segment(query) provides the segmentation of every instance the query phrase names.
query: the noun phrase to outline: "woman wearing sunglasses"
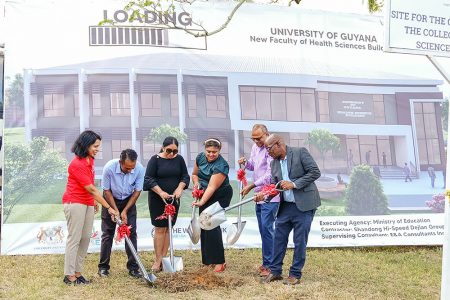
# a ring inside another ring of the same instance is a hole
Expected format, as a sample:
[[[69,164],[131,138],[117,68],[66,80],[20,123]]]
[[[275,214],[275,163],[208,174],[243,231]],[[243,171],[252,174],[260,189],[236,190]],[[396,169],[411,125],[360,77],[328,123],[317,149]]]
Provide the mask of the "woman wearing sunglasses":
[[[147,165],[144,182],[144,190],[149,191],[148,196],[148,202],[152,224],[155,228],[154,238],[155,260],[151,270],[154,272],[162,271],[162,258],[167,255],[169,243],[168,219],[157,220],[156,218],[163,215],[165,206],[164,200],[172,198],[176,199],[180,199],[184,190],[188,187],[190,180],[185,161],[182,156],[178,154],[178,142],[176,138],[172,137],[168,137],[164,140],[160,154],[153,155]],[[172,219],[172,225],[175,224],[179,208],[179,201],[172,201],[177,211]]]

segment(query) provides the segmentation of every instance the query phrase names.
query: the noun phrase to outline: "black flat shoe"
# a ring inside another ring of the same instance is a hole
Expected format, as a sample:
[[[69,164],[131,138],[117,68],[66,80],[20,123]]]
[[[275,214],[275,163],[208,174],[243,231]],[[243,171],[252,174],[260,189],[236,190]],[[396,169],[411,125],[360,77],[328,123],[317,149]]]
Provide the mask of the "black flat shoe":
[[[63,282],[67,285],[74,285],[78,284],[78,279],[76,279],[73,281],[72,281],[67,277],[69,276],[64,276]]]
[[[129,273],[130,276],[137,278],[141,278],[142,276],[142,275],[139,270],[130,270]]]
[[[105,277],[109,276],[109,271],[105,269],[99,269],[98,271],[98,275],[101,277]]]
[[[92,281],[85,279],[82,275],[78,277],[77,276],[76,282],[77,280],[77,284],[90,284],[91,282]]]

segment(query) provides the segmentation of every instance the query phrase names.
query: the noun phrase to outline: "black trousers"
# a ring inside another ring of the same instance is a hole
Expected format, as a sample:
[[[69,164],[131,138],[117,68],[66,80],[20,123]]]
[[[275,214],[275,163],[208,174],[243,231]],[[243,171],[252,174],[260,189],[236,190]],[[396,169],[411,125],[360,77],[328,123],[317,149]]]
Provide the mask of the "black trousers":
[[[220,226],[218,226],[211,230],[201,230],[201,245],[202,263],[206,265],[215,264],[222,264],[225,262],[224,249],[222,237],[222,231]],[[205,209],[217,201],[223,207],[228,207],[231,201],[233,191],[231,186],[221,187],[218,191],[217,190],[214,194],[204,206],[200,207],[199,212],[200,213]]]
[[[116,223],[112,221],[107,209],[106,210],[103,206],[101,216],[102,222],[101,226],[102,232],[101,246],[100,257],[100,261],[97,268],[108,270],[110,269],[110,259],[113,241],[116,229]],[[137,216],[136,205],[134,205],[128,210],[127,217],[127,225],[131,225],[130,235],[130,239],[135,249],[137,250],[137,243],[136,222]],[[127,266],[128,270],[138,270],[139,267],[130,249],[129,248],[127,243],[125,243],[125,249],[128,257]],[[120,201],[114,199],[117,207],[120,213],[121,213],[127,204],[130,198],[130,197]]]

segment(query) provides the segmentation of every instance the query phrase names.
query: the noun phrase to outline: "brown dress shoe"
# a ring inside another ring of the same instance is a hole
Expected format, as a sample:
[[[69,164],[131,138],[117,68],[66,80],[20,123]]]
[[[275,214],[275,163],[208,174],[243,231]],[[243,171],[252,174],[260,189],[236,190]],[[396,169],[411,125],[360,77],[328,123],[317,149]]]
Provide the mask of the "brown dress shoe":
[[[260,271],[259,275],[262,277],[266,277],[267,276],[271,273],[270,269],[266,268],[264,268],[264,269]]]
[[[261,283],[268,283],[281,280],[283,279],[281,275],[275,275],[271,273],[270,274],[265,277],[264,276],[261,280]]]
[[[283,284],[288,285],[295,285],[300,283],[300,279],[298,278],[292,277],[290,276],[284,280],[283,283]]]

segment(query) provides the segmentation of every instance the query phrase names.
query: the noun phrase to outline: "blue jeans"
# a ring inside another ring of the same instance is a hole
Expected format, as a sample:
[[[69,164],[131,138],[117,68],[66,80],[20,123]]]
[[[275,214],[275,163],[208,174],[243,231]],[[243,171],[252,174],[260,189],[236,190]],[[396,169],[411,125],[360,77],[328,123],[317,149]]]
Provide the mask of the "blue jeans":
[[[282,271],[283,262],[286,252],[290,232],[294,229],[293,239],[294,243],[294,247],[293,259],[289,274],[290,277],[301,278],[303,269],[306,259],[306,248],[311,225],[316,209],[303,212],[298,209],[295,203],[285,202],[281,202],[275,225],[274,246],[274,251],[273,260],[270,267],[272,274],[277,275],[281,275]]]
[[[270,202],[268,203],[260,204],[256,204],[255,209],[258,222],[259,231],[261,236],[262,244],[262,265],[268,269],[272,261],[273,249],[274,227],[274,223],[279,203],[277,202]]]

